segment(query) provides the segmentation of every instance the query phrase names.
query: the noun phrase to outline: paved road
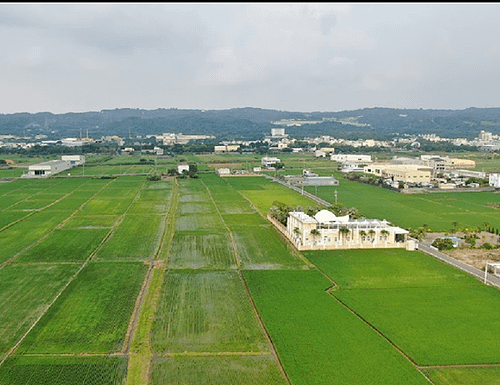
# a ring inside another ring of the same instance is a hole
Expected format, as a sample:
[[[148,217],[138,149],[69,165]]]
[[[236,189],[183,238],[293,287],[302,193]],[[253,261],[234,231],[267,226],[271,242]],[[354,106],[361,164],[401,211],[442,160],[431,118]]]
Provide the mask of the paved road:
[[[459,261],[440,252],[435,248],[428,243],[424,242],[419,242],[419,250],[434,257],[467,273],[478,278],[482,281],[484,281],[485,275],[484,271],[473,267]],[[488,273],[486,279],[487,283],[496,286],[500,288],[500,278],[494,275]]]

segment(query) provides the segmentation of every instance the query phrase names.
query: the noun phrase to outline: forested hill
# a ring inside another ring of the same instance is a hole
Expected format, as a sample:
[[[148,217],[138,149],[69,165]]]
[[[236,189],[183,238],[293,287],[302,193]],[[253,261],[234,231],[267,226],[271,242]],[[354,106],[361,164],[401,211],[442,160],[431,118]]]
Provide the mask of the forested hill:
[[[188,134],[206,134],[215,135],[218,140],[237,139],[258,140],[269,134],[272,127],[285,127],[287,134],[299,138],[323,135],[352,139],[363,138],[388,139],[397,134],[411,134],[432,133],[448,138],[464,137],[472,140],[482,130],[500,134],[500,108],[470,108],[463,110],[441,110],[370,108],[351,111],[329,112],[298,112],[282,111],[253,108],[242,108],[218,110],[159,109],[153,110],[131,109],[126,108],[94,112],[56,114],[45,112],[32,114],[28,113],[0,114],[0,135],[34,136],[42,134],[51,139],[86,136],[88,130],[89,137],[96,138],[108,135],[117,135],[125,137],[169,132]],[[271,123],[282,119],[321,120],[325,118],[343,119],[355,117],[357,123],[364,123],[370,126],[346,124],[334,121],[327,121],[317,124],[303,124],[299,126],[278,126]]]

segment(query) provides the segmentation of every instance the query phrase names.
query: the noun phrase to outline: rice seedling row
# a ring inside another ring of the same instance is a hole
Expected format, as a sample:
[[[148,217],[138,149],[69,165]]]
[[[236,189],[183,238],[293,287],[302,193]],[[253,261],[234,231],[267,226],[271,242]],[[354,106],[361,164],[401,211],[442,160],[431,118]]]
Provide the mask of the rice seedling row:
[[[221,271],[169,270],[166,275],[154,320],[151,337],[151,342],[156,355],[173,352],[265,352],[269,353],[270,349],[254,314],[242,282],[237,272],[231,271]]]
[[[154,360],[151,376],[151,385],[174,385],[178,384],[191,385],[225,384],[258,385],[285,385],[287,383],[280,372],[278,366],[274,357],[269,355],[263,356],[220,356],[198,357],[180,356],[163,358]]]
[[[15,260],[16,263],[56,262],[84,262],[98,247],[111,229],[103,228],[105,229],[57,229],[41,242],[20,255]]]
[[[123,385],[125,381],[126,375],[127,361],[125,357],[53,357],[18,356],[8,358],[2,367],[0,367],[0,385],[57,385]]]
[[[111,353],[120,351],[136,299],[142,285],[148,267],[141,263],[101,263],[89,263],[69,285],[26,337],[17,349],[16,354],[85,353]]]
[[[309,259],[339,284],[338,290],[331,293],[359,314],[398,346],[419,365],[485,364],[500,363],[500,354],[496,348],[496,340],[491,338],[491,330],[500,327],[500,293],[496,288],[485,286],[478,280],[457,269],[441,263],[422,253],[396,250],[380,250],[375,253],[365,250],[338,252],[306,253]]]
[[[316,270],[303,271],[297,270],[253,270],[244,272],[245,279],[261,316],[272,339],[287,374],[294,385],[335,384],[428,384],[427,379],[389,343],[324,291],[332,284]]]
[[[144,260],[152,258],[160,240],[163,232],[163,223],[164,217],[159,215],[144,215],[126,214],[123,219],[94,257],[95,260]]]
[[[13,265],[7,265],[0,269],[0,316],[0,361],[43,312],[46,307],[60,290],[78,270],[79,265],[39,265],[35,266]]]

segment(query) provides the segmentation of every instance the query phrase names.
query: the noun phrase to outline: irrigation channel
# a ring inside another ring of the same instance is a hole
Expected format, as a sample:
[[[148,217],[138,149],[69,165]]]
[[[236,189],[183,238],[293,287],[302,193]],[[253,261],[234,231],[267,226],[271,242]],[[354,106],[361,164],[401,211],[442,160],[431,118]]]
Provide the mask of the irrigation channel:
[[[487,284],[490,284],[500,289],[500,277],[490,274],[459,261],[442,253],[428,243],[420,241],[419,244],[419,250],[439,260],[457,268],[481,280]],[[314,201],[327,207],[331,207],[332,204],[308,192],[291,185],[277,178],[267,175],[263,176],[267,178],[306,196]]]

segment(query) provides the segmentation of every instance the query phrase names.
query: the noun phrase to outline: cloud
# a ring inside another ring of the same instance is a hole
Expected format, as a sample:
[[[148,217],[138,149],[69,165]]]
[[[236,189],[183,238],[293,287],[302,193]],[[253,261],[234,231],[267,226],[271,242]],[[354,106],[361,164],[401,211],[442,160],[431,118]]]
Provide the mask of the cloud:
[[[320,21],[320,29],[323,35],[326,35],[330,33],[337,23],[337,18],[335,14],[326,14],[319,19]]]
[[[351,59],[346,57],[336,56],[327,61],[330,62],[328,63],[334,66],[341,66],[355,63],[356,61],[355,59]]]

